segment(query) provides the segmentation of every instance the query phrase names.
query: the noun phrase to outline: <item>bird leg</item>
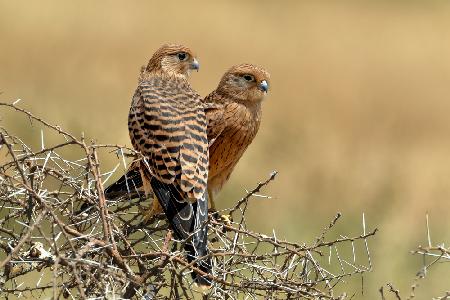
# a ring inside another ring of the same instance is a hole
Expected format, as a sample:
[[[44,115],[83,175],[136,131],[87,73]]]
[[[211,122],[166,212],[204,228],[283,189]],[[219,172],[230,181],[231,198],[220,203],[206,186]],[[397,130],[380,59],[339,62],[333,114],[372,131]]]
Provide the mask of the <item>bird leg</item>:
[[[146,195],[148,199],[153,199],[152,203],[151,208],[145,208],[139,207],[139,210],[143,217],[144,224],[146,224],[156,215],[163,212],[163,210],[158,200],[154,194],[150,183],[151,176],[147,168],[142,164],[141,165],[140,171],[144,190]]]
[[[220,215],[217,210],[215,206],[214,197],[213,193],[209,188],[208,190],[209,208],[212,213],[213,217],[218,221],[223,223],[228,226],[231,226],[233,220],[231,215]]]
[[[147,224],[154,216],[163,212],[163,210],[158,200],[154,196],[152,203],[151,208],[141,207],[139,206],[138,208],[143,217],[144,224]]]

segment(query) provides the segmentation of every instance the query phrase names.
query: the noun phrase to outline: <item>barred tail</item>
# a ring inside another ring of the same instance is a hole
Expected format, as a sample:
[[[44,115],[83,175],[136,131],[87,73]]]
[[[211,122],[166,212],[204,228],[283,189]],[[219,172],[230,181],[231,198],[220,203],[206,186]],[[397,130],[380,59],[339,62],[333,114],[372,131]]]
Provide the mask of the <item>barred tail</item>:
[[[162,207],[170,224],[173,229],[176,236],[182,240],[186,239],[192,234],[192,240],[186,242],[185,247],[188,263],[208,254],[207,241],[207,226],[206,222],[208,219],[208,203],[207,194],[205,191],[205,197],[194,203],[184,200],[174,185],[162,183],[153,176],[151,179],[151,185],[155,195]],[[195,266],[207,274],[211,274],[211,259],[208,257],[197,262]],[[193,272],[192,277],[197,284],[204,286],[211,286],[211,280],[205,276]]]

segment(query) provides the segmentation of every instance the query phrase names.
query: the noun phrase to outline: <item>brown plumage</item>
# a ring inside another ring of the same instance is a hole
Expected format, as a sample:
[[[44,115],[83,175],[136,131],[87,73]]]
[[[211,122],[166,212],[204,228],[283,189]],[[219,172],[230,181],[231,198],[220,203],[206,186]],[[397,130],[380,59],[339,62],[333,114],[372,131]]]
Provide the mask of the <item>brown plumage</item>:
[[[222,188],[229,178],[239,160],[256,135],[261,121],[261,103],[268,91],[270,75],[264,68],[249,64],[241,64],[232,67],[224,74],[217,88],[202,101],[207,105],[206,112],[208,123],[209,159],[208,191],[211,203],[210,208],[215,208],[213,198]],[[133,166],[127,173],[128,177],[133,178]],[[120,180],[124,182],[124,175]]]
[[[200,97],[191,87],[187,79],[191,69],[198,69],[198,63],[195,56],[189,48],[178,45],[164,45],[155,52],[141,76],[131,104],[128,126],[131,140],[133,147],[144,155],[145,159],[140,162],[140,171],[145,191],[148,195],[153,193],[162,207],[178,238],[185,239],[193,234],[192,241],[186,244],[189,261],[207,254],[206,242],[207,230],[205,223],[207,219],[207,197],[206,188],[208,172],[208,156],[207,123],[204,107]],[[200,262],[200,266],[206,273],[210,271],[209,261]],[[209,284],[208,280],[193,274],[198,283],[205,285]],[[153,205],[154,210],[158,210],[157,205]]]
[[[175,184],[186,200],[193,202],[197,201],[204,193],[206,186],[208,162],[208,146],[206,132],[206,118],[200,97],[190,86],[185,77],[171,76],[161,72],[149,72],[140,83],[133,98],[129,116],[129,129],[131,141],[134,148],[142,153],[148,158],[148,168],[141,168],[162,182],[168,184]]]
[[[214,204],[213,198],[222,188],[229,178],[234,168],[245,151],[251,143],[256,135],[260,125],[261,117],[261,103],[268,91],[270,76],[266,70],[260,67],[249,64],[241,64],[232,67],[224,74],[216,90],[203,99],[208,104],[212,104],[213,108],[207,110],[208,125],[209,155],[209,166],[208,189],[212,208]]]

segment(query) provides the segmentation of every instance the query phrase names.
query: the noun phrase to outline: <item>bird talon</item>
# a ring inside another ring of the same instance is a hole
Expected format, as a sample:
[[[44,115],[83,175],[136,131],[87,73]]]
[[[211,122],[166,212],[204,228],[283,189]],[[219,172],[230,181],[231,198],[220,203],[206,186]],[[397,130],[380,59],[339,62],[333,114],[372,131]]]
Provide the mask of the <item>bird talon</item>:
[[[232,226],[232,224],[233,220],[231,215],[220,215],[219,217],[221,222],[228,226]]]
[[[216,211],[212,214],[216,221],[217,221],[222,223],[227,226],[232,226],[232,222],[233,220],[231,215],[221,215]]]

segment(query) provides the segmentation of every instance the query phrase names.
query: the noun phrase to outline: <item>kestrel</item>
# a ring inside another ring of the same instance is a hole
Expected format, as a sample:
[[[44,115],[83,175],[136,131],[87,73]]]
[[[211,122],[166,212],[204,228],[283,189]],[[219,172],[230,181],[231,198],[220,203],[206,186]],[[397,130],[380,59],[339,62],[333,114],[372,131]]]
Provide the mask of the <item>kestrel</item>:
[[[215,210],[214,198],[228,180],[235,166],[256,135],[261,121],[261,103],[268,91],[270,75],[264,68],[249,64],[241,64],[232,67],[224,74],[217,88],[202,101],[206,104],[206,114],[208,122],[209,162],[208,189],[211,210]],[[129,193],[139,193],[141,188],[139,174],[136,170],[136,165],[131,165],[126,174],[108,188],[105,193],[108,198],[114,198]],[[227,216],[222,216],[225,221],[229,221]],[[128,186],[125,185],[128,177]]]
[[[209,198],[211,202],[210,208],[215,209],[214,197],[222,188],[229,178],[235,166],[253,140],[257,133],[261,122],[261,103],[268,91],[270,76],[268,72],[264,69],[255,65],[249,64],[240,64],[232,67],[224,74],[217,88],[204,99],[205,104],[213,104],[211,108],[207,109],[209,150],[209,167],[208,188]]]
[[[208,155],[207,122],[202,99],[191,87],[187,79],[191,71],[200,67],[191,49],[178,45],[164,45],[155,52],[141,76],[140,81],[132,100],[128,123],[130,136],[133,147],[144,155],[145,159],[140,161],[139,168],[142,181],[146,194],[153,194],[158,201],[153,201],[152,213],[158,213],[161,206],[178,239],[186,239],[192,234],[192,242],[188,241],[185,246],[189,262],[207,254],[207,229],[208,195],[206,190],[208,173]],[[207,278],[192,273],[196,282],[201,285],[211,285]],[[197,265],[204,272],[210,272],[210,262],[205,259]]]

